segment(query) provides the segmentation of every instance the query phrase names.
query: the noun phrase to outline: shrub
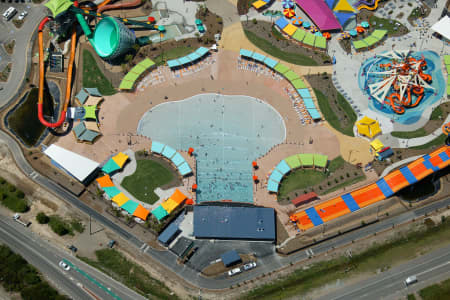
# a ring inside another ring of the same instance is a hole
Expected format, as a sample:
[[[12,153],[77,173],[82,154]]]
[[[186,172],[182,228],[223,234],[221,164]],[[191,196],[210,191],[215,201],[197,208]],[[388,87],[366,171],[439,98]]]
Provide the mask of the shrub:
[[[12,193],[16,191],[16,187],[14,185],[10,184],[8,186],[8,191]]]
[[[41,212],[39,212],[36,217],[37,222],[40,224],[47,224],[50,220],[50,219],[45,213]]]
[[[72,228],[76,231],[80,233],[84,232],[85,227],[84,226],[79,220],[72,220],[71,223]]]
[[[0,177],[0,184],[2,184],[2,185],[6,183],[6,180],[4,178]]]
[[[25,195],[23,191],[19,190],[18,190],[16,194],[18,198],[23,199],[24,199]]]
[[[66,234],[71,233],[71,229],[69,225],[65,222],[58,216],[51,216],[49,221],[49,225],[52,230],[53,231],[57,234],[61,236],[65,235]]]
[[[253,24],[257,25],[255,24],[257,24],[257,20],[255,19],[252,20]]]

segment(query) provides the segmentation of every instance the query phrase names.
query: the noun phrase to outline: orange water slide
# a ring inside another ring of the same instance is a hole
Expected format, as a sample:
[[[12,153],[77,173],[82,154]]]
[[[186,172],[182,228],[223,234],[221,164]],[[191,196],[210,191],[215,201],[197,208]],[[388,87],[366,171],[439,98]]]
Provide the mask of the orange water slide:
[[[65,120],[67,111],[71,96],[71,89],[73,66],[74,59],[75,55],[76,43],[76,31],[74,27],[71,39],[71,48],[70,57],[68,65],[68,72],[67,76],[66,85],[65,101],[59,118],[57,122],[53,123],[49,122],[44,118],[43,113],[44,91],[44,79],[45,68],[44,63],[43,40],[43,33],[42,31],[45,25],[49,21],[49,17],[45,17],[41,22],[38,28],[39,57],[39,87],[38,104],[38,116],[39,120],[44,126],[49,127],[55,128],[61,126]]]
[[[107,5],[99,5],[97,11],[99,13],[101,13],[107,10],[110,10],[124,8],[130,8],[138,6],[142,3],[142,0],[137,0],[133,1],[124,3],[119,3]],[[106,2],[111,2],[108,0],[102,3],[102,4]]]

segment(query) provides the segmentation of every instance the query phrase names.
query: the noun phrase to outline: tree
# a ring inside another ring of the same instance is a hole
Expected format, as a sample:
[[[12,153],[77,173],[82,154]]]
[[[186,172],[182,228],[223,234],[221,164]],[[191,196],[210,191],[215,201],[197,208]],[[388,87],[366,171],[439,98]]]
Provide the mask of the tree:
[[[50,219],[45,213],[41,212],[39,212],[36,217],[37,222],[40,224],[47,224],[50,220]]]

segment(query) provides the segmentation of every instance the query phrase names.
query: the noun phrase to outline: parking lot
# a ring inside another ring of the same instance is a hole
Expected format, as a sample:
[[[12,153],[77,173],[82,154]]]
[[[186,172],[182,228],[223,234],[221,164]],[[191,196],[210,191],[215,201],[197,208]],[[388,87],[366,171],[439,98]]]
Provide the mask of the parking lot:
[[[2,15],[10,7],[16,8],[18,12],[11,20],[7,21],[2,17],[0,17],[0,44],[2,44],[0,48],[0,70],[3,70],[8,63],[12,62],[12,70],[9,77],[8,83],[0,82],[0,107],[4,106],[17,92],[19,87],[19,83],[23,81],[27,67],[30,63],[30,59],[27,57],[29,50],[28,44],[40,21],[46,15],[46,8],[42,5],[37,5],[30,2],[14,2],[2,1],[0,4],[0,11]],[[22,11],[27,11],[28,15],[24,19],[24,23],[19,29],[13,24],[12,20],[17,19]],[[14,40],[15,40],[15,45],[13,54],[9,55],[2,46]]]

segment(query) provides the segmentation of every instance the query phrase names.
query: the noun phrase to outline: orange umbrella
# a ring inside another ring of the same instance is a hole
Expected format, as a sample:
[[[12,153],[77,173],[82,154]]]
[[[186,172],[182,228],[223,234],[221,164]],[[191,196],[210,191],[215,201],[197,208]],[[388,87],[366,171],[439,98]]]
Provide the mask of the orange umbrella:
[[[331,34],[328,32],[323,32],[323,38],[324,36],[327,40],[331,39]]]
[[[193,205],[194,203],[193,199],[187,199],[186,201],[186,205]]]
[[[356,29],[356,30],[358,33],[362,33],[366,30],[361,26],[357,26]]]
[[[258,180],[258,176],[254,175],[253,177],[253,181],[257,181]]]
[[[197,184],[193,184],[192,186],[192,190],[195,191],[198,187],[198,185]]]
[[[253,167],[256,167],[257,166],[257,162],[255,161],[253,161],[252,164]]]
[[[193,151],[194,153],[194,148],[190,147],[188,150],[188,154],[191,155],[192,155]]]
[[[289,8],[285,9],[283,11],[284,16],[288,18],[291,18],[295,16],[295,11],[293,9]]]

